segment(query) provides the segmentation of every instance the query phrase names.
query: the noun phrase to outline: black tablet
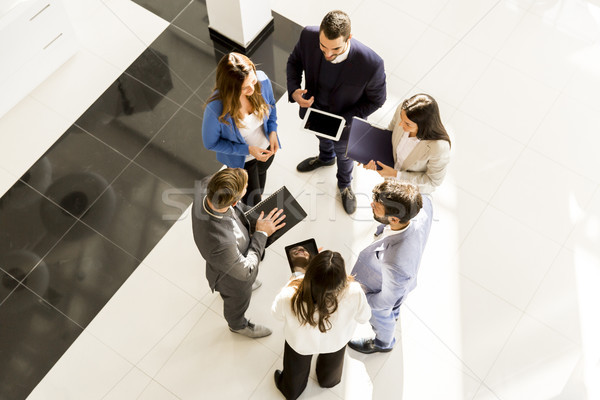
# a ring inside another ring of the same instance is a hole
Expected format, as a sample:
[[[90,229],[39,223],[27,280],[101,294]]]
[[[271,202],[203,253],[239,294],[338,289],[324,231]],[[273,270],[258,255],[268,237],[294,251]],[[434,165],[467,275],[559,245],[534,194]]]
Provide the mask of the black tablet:
[[[292,262],[292,250],[298,247],[303,247],[309,254],[311,258],[318,254],[318,248],[314,239],[315,238],[311,238],[285,247],[285,251],[291,271],[294,272]]]
[[[345,126],[345,119],[340,116],[312,108],[308,108],[302,123],[302,129],[315,135],[336,141],[340,139],[343,130]]]

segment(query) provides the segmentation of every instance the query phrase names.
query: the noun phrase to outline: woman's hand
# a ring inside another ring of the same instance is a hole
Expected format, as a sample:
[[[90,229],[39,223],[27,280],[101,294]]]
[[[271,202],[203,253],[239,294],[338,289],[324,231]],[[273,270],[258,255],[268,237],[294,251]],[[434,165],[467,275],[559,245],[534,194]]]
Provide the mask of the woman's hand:
[[[375,163],[376,162],[372,160],[365,164],[358,164],[360,165],[364,168],[370,170],[377,170],[377,168]]]
[[[376,171],[383,177],[396,177],[397,173],[397,171],[391,167],[384,164],[379,161],[377,161],[377,165],[378,165],[383,169]],[[369,164],[373,163],[373,161],[372,160]]]
[[[270,149],[274,155],[279,149],[279,145],[277,133],[276,131],[272,131],[269,136],[270,148]]]
[[[257,146],[248,146],[249,154],[255,157],[256,160],[263,162],[267,161],[269,157],[273,156],[273,152],[269,150],[263,149]]]

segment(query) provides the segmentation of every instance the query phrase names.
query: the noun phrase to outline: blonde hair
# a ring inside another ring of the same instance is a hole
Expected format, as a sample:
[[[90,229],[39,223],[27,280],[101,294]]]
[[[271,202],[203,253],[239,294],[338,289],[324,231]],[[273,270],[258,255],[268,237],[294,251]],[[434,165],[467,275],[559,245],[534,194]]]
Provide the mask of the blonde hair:
[[[214,207],[219,209],[231,206],[237,201],[241,199],[248,180],[247,172],[243,169],[239,168],[227,168],[217,172],[210,180],[207,187],[207,196]]]

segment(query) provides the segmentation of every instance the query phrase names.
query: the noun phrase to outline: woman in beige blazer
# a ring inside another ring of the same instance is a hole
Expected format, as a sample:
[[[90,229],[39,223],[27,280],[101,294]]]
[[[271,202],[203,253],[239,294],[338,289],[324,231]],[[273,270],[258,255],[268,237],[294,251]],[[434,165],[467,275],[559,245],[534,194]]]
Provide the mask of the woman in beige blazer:
[[[392,141],[394,161],[394,166],[388,166],[373,160],[363,166],[368,169],[377,170],[377,164],[382,168],[377,171],[382,177],[407,181],[417,185],[422,193],[430,193],[443,182],[450,157],[451,141],[441,121],[438,104],[432,97],[426,94],[417,94],[406,100],[398,107],[388,128],[392,133]]]

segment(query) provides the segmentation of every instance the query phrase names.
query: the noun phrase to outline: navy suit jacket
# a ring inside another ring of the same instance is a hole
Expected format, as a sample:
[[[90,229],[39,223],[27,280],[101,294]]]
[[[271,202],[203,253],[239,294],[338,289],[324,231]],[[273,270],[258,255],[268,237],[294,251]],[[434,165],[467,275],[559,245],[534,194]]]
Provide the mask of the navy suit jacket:
[[[386,99],[386,79],[383,60],[372,50],[352,37],[348,58],[342,62],[343,68],[330,95],[329,104],[329,112],[342,116],[346,119],[347,125],[351,124],[352,116],[366,118],[383,105]],[[296,45],[287,62],[287,86],[289,101],[293,102],[292,93],[301,87],[302,73],[305,72],[307,94],[303,96],[308,99],[316,94],[321,63],[325,61],[320,49],[319,36],[319,27],[311,26],[304,28]],[[300,108],[300,117],[303,118],[306,112],[306,108]]]

